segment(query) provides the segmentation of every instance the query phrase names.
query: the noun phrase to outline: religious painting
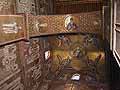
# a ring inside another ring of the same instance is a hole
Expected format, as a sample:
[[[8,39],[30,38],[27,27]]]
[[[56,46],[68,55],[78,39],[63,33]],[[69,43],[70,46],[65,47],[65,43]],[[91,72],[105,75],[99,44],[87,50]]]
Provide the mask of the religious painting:
[[[22,39],[26,39],[26,35],[27,37],[25,28],[24,24],[25,26],[24,17],[20,15],[0,15],[0,29],[1,27],[0,34],[1,35],[0,38],[1,38],[0,41],[0,45],[15,41],[22,40]]]
[[[65,89],[65,86],[67,89],[67,84],[73,85],[69,82],[72,81],[73,81],[77,79],[78,85],[76,83],[74,87],[74,88],[78,89],[78,87],[82,89],[86,89],[88,88],[91,90],[98,90],[96,89],[108,90],[108,83],[106,79],[105,64],[105,55],[103,45],[102,39],[101,35],[95,34],[89,34],[85,33],[83,34],[74,34],[68,35],[64,34],[60,35],[54,35],[49,37],[50,44],[52,48],[52,59],[53,57],[52,63],[51,72],[49,72],[49,76],[50,74],[55,75],[48,78],[51,80],[55,80],[51,82],[54,83],[54,87],[52,84],[49,84],[49,88],[53,89],[51,90]],[[60,81],[61,82],[66,82],[66,84],[56,84]],[[79,81],[82,86],[79,87]],[[73,86],[69,87],[69,89],[68,90],[71,88],[73,88]],[[84,81],[84,84],[82,84],[83,82],[81,81]],[[99,84],[99,85],[96,84],[100,83]],[[74,76],[76,77],[73,77]],[[79,80],[78,79],[79,77]]]
[[[73,18],[71,16],[67,16],[69,17],[66,17],[65,24],[65,28],[66,26],[67,30],[72,30],[77,28],[77,26],[74,22]]]

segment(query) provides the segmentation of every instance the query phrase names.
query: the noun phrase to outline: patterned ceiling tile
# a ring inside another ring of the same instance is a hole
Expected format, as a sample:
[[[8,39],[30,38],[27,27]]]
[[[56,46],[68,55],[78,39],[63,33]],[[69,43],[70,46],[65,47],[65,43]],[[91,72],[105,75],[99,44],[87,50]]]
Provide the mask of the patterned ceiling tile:
[[[47,34],[45,35],[49,34],[64,33],[69,33],[73,32],[76,33],[80,32],[87,33],[98,33],[102,34],[101,23],[101,12],[99,11],[97,11],[95,12],[82,13],[76,14],[60,15],[56,15],[40,16],[34,16],[30,15],[28,16],[28,20],[29,24],[28,24],[30,35],[31,36],[37,36]]]
[[[14,14],[15,12],[15,0],[0,0],[0,14],[4,14],[5,15],[10,14]]]
[[[36,11],[35,4],[34,0],[16,0],[16,5],[17,11],[15,12],[20,13],[29,13],[35,15],[36,15]]]

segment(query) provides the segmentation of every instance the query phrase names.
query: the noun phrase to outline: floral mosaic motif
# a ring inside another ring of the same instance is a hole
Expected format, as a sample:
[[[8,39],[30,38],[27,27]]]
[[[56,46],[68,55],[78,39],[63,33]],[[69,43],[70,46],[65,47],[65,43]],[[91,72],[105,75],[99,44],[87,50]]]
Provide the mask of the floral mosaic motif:
[[[15,44],[11,44],[13,45],[8,45],[4,47],[3,51],[4,55],[3,57],[4,57],[2,60],[2,64],[5,70],[8,71],[14,71],[18,70],[18,64],[16,63],[17,57],[16,52],[17,48]]]
[[[21,65],[21,62],[19,58],[18,51],[18,46],[17,45],[19,44],[15,43],[13,44],[11,44],[3,46],[0,47],[0,85],[0,90],[9,90],[7,89],[2,89],[4,88],[8,88],[12,88],[11,84],[8,83],[9,82],[14,83],[13,78],[12,80],[8,80],[11,78],[15,76],[19,73],[20,73],[19,75],[21,75],[21,72],[20,74],[21,68],[20,69]],[[3,85],[3,83],[4,83],[7,82],[6,87],[3,86],[3,87],[1,85]],[[20,84],[22,83],[17,82]],[[7,83],[8,85],[8,87],[7,87]],[[19,89],[22,90],[24,89]],[[10,87],[9,86],[10,84]]]
[[[41,65],[36,65],[32,67],[26,72],[26,76],[27,80],[29,80],[31,81],[28,81],[27,86],[28,87],[27,90],[29,90],[30,87],[31,90],[35,90],[39,87],[40,81],[40,80],[42,73],[41,69]]]
[[[9,0],[1,0],[0,3],[0,11],[3,9],[9,9],[10,7],[10,2],[7,1]]]
[[[28,59],[27,57],[27,64],[29,64],[33,62],[38,59],[39,59],[40,55],[39,50],[40,50],[39,39],[32,39],[30,42],[29,51],[28,49],[29,57]]]
[[[32,78],[33,76],[34,80],[36,80],[40,78],[42,74],[41,69],[41,65],[37,66],[39,67],[34,67],[32,70],[33,74],[32,72]]]

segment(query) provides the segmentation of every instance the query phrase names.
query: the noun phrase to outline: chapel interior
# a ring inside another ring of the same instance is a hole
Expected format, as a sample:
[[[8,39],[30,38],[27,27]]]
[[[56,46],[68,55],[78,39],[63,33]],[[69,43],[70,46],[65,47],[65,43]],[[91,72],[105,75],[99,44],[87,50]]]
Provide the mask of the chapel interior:
[[[0,90],[120,90],[120,0],[0,0]]]

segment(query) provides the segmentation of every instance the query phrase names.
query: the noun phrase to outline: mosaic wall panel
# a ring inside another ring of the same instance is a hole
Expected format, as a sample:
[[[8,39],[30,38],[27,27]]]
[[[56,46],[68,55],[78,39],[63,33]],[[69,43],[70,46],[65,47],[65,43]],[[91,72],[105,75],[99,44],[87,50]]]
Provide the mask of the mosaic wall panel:
[[[1,15],[0,18],[0,45],[5,43],[14,41],[22,39],[25,39],[26,35],[25,26],[23,25],[25,25],[24,21],[24,17],[19,15]]]
[[[30,36],[35,36],[47,34],[64,33],[69,33],[73,32],[76,33],[80,32],[89,33],[101,33],[102,35],[101,22],[101,12],[98,11],[98,12],[81,13],[79,14],[63,15],[59,15],[43,16],[35,16],[37,17],[29,15],[28,16],[28,27]]]
[[[100,35],[96,34],[78,34],[76,35],[63,35],[53,36],[49,37],[50,43],[52,46],[53,61],[52,64],[52,72],[54,72],[53,76],[54,75],[59,72],[59,73],[56,78],[53,82],[60,80],[67,81],[67,76],[65,75],[68,75],[68,79],[72,73],[79,73],[81,77],[82,80],[89,86],[89,85],[97,86],[98,82],[101,85],[105,85],[107,84],[105,68],[105,57],[104,50],[102,44],[102,38]],[[89,89],[92,90],[98,90],[96,89]],[[83,83],[81,80],[79,81],[82,83]],[[107,89],[102,89],[105,90]],[[71,69],[71,73],[70,72]],[[94,81],[94,85],[93,83]],[[51,90],[53,90],[52,88]],[[69,82],[69,79],[68,80]]]
[[[67,15],[63,16],[64,15],[59,16],[55,16],[50,18],[50,20],[52,24],[53,29],[51,29],[55,31],[53,32],[59,32],[57,33],[66,32],[83,32],[92,33],[96,33],[100,32],[101,26],[100,27],[101,23],[101,16],[100,12],[92,12],[88,13],[82,13],[78,14],[74,15],[76,14],[71,15]]]
[[[0,47],[0,90],[9,90],[13,89],[11,90],[17,90],[14,88],[21,88],[20,90],[23,90],[19,85],[21,85],[21,76],[18,75],[21,75],[21,63],[19,55],[18,43],[14,43],[14,44],[7,45],[2,47]],[[14,80],[10,78],[17,77],[15,76],[19,76],[18,78]]]
[[[0,0],[0,15],[3,14],[3,15],[14,14],[15,12],[15,0]]]
[[[16,12],[19,13],[29,13],[35,15],[36,15],[36,11],[35,4],[34,0],[16,0],[16,8],[17,8]]]

